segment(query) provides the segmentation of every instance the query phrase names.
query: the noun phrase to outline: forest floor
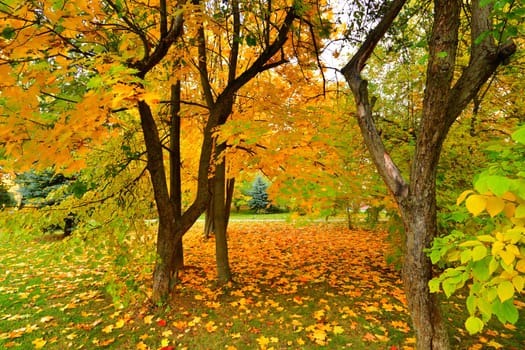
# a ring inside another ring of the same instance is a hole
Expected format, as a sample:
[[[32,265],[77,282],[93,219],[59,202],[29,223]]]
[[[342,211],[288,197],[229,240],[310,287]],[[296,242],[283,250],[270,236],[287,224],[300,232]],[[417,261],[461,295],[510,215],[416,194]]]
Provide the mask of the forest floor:
[[[110,240],[111,235],[86,239],[73,236],[64,240],[53,240],[0,230],[0,348],[5,349],[210,349],[414,349],[415,340],[398,271],[386,263],[385,257],[392,249],[385,232],[345,229],[343,223],[324,223],[296,226],[281,222],[232,222],[229,232],[230,258],[234,282],[219,288],[215,283],[214,239],[202,239],[202,223],[198,225],[184,237],[186,267],[167,305],[157,307],[149,302],[153,259],[148,259],[143,250],[152,248],[153,232],[143,232],[139,235],[130,234]],[[464,329],[465,311],[464,296],[442,300],[454,349],[524,349],[525,303],[518,301],[521,317],[516,325],[501,325],[495,320],[480,334],[470,336]]]

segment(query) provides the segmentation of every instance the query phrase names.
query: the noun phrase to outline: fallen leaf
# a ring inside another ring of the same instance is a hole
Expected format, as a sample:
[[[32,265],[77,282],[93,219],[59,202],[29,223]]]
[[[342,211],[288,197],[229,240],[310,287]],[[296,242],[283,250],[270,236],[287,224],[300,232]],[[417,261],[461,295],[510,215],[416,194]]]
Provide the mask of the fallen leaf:
[[[42,338],[38,338],[34,340],[33,339],[32,343],[35,347],[35,349],[40,349],[44,347],[46,345],[47,341]]]
[[[125,321],[122,319],[120,319],[115,323],[114,328],[114,329],[118,329],[122,328],[125,324]]]
[[[114,327],[113,325],[109,325],[105,327],[102,330],[102,332],[107,334],[112,332]]]
[[[41,317],[40,320],[41,323],[46,323],[54,319],[53,316],[43,316],[45,317]]]

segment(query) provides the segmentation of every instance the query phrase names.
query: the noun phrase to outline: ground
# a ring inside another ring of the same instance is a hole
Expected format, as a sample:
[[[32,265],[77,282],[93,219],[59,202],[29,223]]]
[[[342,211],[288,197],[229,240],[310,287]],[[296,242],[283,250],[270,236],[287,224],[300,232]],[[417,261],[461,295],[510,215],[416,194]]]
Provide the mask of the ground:
[[[233,222],[229,231],[230,259],[235,281],[221,288],[215,285],[214,241],[202,239],[202,224],[198,224],[184,238],[187,267],[180,276],[180,282],[166,305],[151,305],[148,299],[153,258],[152,251],[154,235],[151,229],[137,233],[82,237],[77,234],[60,241],[0,230],[0,348],[89,349],[313,349],[413,349],[414,340],[398,270],[384,259],[392,250],[384,231],[347,230],[342,223],[318,223],[296,227],[284,222]],[[519,329],[525,327],[523,307],[519,324],[502,326],[495,322],[481,335],[469,336],[463,328],[465,302],[460,297],[444,301],[445,313],[449,321],[451,340],[455,349],[522,349],[525,337]]]

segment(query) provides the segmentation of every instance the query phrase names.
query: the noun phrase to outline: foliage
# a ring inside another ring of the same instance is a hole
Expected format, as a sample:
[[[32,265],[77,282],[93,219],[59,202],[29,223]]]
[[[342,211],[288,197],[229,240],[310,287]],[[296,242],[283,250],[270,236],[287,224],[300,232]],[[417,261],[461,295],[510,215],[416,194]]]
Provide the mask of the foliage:
[[[469,295],[466,300],[466,305],[470,315],[464,325],[471,334],[481,331],[494,314],[500,322],[514,324],[518,319],[519,313],[514,301],[524,291],[525,285],[525,175],[523,171],[525,164],[525,127],[521,127],[511,135],[514,143],[506,140],[489,147],[489,156],[494,163],[477,177],[474,184],[474,189],[463,192],[457,200],[458,205],[464,201],[467,209],[474,217],[482,216],[484,220],[471,227],[466,226],[464,232],[457,230],[446,236],[435,239],[429,254],[433,263],[450,266],[440,276],[433,279],[429,284],[432,291],[436,292],[441,288],[448,297],[468,283]]]
[[[247,194],[251,197],[247,203],[250,209],[254,210],[258,213],[268,208],[271,201],[268,198],[267,188],[269,187],[269,184],[265,181],[261,175],[257,175],[253,182],[251,188]]]
[[[19,191],[22,196],[22,205],[28,205],[43,206],[56,204],[72,193],[66,190],[59,193],[57,192],[62,189],[62,190],[70,184],[72,179],[67,177],[60,173],[56,173],[55,169],[50,168],[41,171],[31,170],[17,175],[15,182],[19,187]],[[53,196],[56,192],[57,196]]]
[[[16,202],[15,202],[13,194],[9,192],[9,190],[4,182],[0,180],[0,207],[3,206],[11,206],[15,205]]]

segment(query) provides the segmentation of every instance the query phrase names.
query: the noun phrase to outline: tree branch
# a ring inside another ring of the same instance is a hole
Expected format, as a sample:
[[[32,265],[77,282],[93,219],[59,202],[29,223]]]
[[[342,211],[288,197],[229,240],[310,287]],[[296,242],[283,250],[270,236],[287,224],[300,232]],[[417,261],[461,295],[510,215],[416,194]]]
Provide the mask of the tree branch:
[[[341,70],[351,89],[356,103],[357,113],[357,119],[366,145],[379,172],[391,192],[399,199],[406,197],[408,194],[408,186],[401,173],[387,152],[373,120],[372,110],[369,99],[368,92],[367,81],[363,79],[360,74],[372,52],[380,40],[384,35],[404,5],[407,0],[394,0],[384,16],[355,54],[351,59]]]

